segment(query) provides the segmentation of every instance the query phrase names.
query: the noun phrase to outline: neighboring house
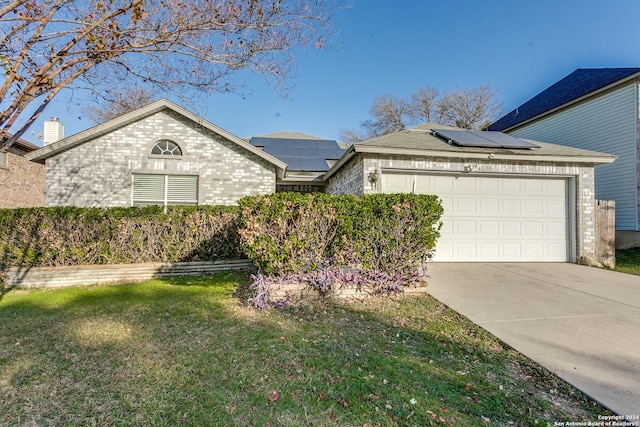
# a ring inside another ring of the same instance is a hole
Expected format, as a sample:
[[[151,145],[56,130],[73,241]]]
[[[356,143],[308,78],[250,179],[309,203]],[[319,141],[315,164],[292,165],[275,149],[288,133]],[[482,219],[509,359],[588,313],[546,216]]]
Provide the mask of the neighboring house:
[[[594,195],[594,165],[613,162],[616,156],[534,141],[535,147],[519,140],[503,144],[512,148],[486,143],[476,133],[434,124],[427,124],[353,145],[326,174],[328,194],[358,194],[406,192],[436,194],[442,199],[444,210],[442,234],[437,243],[435,261],[543,261],[576,262],[583,257],[593,257],[595,252]],[[500,133],[478,132],[499,141],[508,136]]]
[[[317,137],[295,132],[280,132],[250,138],[251,144],[262,149],[266,152],[281,160],[287,164],[287,170],[286,175],[283,179],[279,179],[276,185],[276,192],[289,191],[306,193],[313,192],[324,192],[326,183],[322,177],[340,158],[346,150],[333,140],[325,140]]]
[[[274,193],[276,189],[276,179],[284,176],[287,164],[241,139],[166,100],[161,100],[74,135],[49,144],[27,156],[30,160],[46,164],[45,206],[128,206],[190,204],[233,204],[242,196]]]
[[[615,163],[596,167],[596,199],[616,201],[616,247],[621,248],[640,247],[640,172],[638,163],[640,159],[640,68],[604,68],[600,69],[579,69],[551,86],[495,122],[487,129],[505,132],[517,137],[537,139],[568,146],[611,153],[619,156]]]
[[[335,142],[293,133],[280,133],[251,138],[249,143],[166,101],[162,100],[75,135],[50,144],[29,155],[30,159],[46,163],[46,205],[119,206],[154,204],[232,204],[245,195],[271,193],[284,190],[321,191],[332,194],[357,194],[407,192],[435,194],[442,199],[445,210],[441,239],[437,243],[436,261],[541,261],[574,262],[595,254],[594,195],[594,165],[612,163],[616,156],[539,142],[528,142],[497,132],[472,132],[444,126],[427,124],[367,141],[344,149]]]
[[[44,198],[44,179],[45,171],[43,166],[29,161],[24,156],[36,150],[40,147],[22,139],[18,139],[6,152],[0,152],[0,208],[38,207],[43,206]]]

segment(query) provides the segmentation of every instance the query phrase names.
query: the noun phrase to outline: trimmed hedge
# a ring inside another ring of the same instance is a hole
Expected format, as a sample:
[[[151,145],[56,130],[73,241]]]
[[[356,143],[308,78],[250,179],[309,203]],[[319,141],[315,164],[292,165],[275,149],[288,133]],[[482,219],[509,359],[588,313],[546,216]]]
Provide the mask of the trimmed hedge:
[[[309,273],[328,266],[344,265],[360,270],[385,271],[391,273],[407,273],[431,256],[441,225],[440,220],[443,210],[436,196],[408,194],[381,194],[358,196],[337,196],[322,194],[277,193],[272,195],[247,197],[239,201],[242,211],[239,232],[245,253],[266,274],[272,276]]]
[[[212,206],[198,206],[170,207],[165,215],[162,208],[153,206],[142,208],[82,208],[70,207],[50,208],[0,209],[0,265],[13,266],[61,266],[65,265],[164,262],[235,259],[243,257],[239,244],[237,225],[239,211],[238,207]]]
[[[165,214],[161,207],[103,209],[67,207],[53,208],[0,209],[0,271],[3,266],[50,266],[160,262],[238,259],[248,257],[267,275],[302,274],[333,266],[349,266],[355,269],[404,274],[415,268],[417,264],[430,257],[439,232],[442,209],[436,196],[404,194],[382,194],[359,196],[337,196],[322,194],[277,193],[272,195],[248,197],[240,200],[238,206],[190,206],[170,207]]]

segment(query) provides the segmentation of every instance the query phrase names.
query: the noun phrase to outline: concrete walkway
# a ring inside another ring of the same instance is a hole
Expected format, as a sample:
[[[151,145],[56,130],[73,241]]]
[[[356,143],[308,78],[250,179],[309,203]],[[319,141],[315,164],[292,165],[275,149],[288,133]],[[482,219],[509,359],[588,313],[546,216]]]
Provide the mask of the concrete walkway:
[[[429,267],[428,291],[431,295],[484,328],[512,347],[549,369],[619,415],[640,415],[640,276],[636,276],[572,264],[547,263],[433,263]]]

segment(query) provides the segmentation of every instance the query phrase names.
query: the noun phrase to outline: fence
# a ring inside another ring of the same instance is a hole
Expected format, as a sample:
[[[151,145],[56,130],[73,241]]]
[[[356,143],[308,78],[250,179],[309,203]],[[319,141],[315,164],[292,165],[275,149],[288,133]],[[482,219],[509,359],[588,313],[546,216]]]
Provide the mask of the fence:
[[[597,261],[606,267],[613,269],[615,265],[615,201],[601,200],[597,200],[596,203],[596,252],[595,256]]]

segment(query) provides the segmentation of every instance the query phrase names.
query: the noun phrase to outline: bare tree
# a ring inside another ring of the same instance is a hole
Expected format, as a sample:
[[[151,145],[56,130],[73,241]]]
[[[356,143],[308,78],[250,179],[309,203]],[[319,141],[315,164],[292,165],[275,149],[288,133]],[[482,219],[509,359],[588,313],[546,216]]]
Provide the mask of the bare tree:
[[[369,138],[376,137],[390,133],[403,130],[411,123],[411,105],[407,100],[388,94],[375,98],[370,113],[373,117],[373,119],[361,121],[361,126],[366,132]]]
[[[458,90],[447,93],[437,102],[437,114],[439,123],[446,124],[466,129],[481,129],[489,125],[501,111],[502,107],[502,103],[496,100],[497,90],[488,85],[482,85],[466,90]]]
[[[96,105],[88,105],[85,111],[94,123],[99,124],[107,121],[126,113],[147,105],[155,100],[155,95],[150,88],[143,87],[139,88],[126,88],[111,95],[107,95],[104,103]]]
[[[360,125],[363,131],[349,130],[341,131],[340,140],[345,143],[361,142],[366,137],[371,138],[398,131],[403,130],[409,125],[419,122],[433,122],[451,125],[467,129],[482,129],[486,127],[501,113],[502,105],[496,98],[497,90],[488,85],[482,85],[466,90],[458,90],[447,93],[440,97],[437,89],[429,86],[418,90],[411,95],[411,101],[390,95],[386,95],[375,98],[370,114],[373,118],[362,121]]]
[[[427,86],[418,90],[411,95],[411,114],[413,118],[420,122],[430,123],[435,120],[436,105],[436,101],[440,92],[431,86]]]
[[[319,48],[330,39],[333,12],[342,5],[342,0],[292,0],[284,1],[262,0],[241,1],[181,0],[49,0],[45,1],[3,0],[0,4],[0,62],[2,77],[0,81],[0,149],[5,149],[24,134],[55,96],[64,89],[88,89],[99,95],[107,90],[124,87],[134,82],[182,95],[193,89],[205,92],[238,90],[242,83],[240,70],[248,70],[263,74],[274,87],[280,88],[292,72],[295,61],[296,48],[313,45]],[[9,138],[8,133],[13,125],[20,127]]]
[[[339,131],[339,135],[338,139],[343,143],[348,145],[352,145],[363,141],[367,139],[367,135],[364,133],[356,129],[343,129]]]

